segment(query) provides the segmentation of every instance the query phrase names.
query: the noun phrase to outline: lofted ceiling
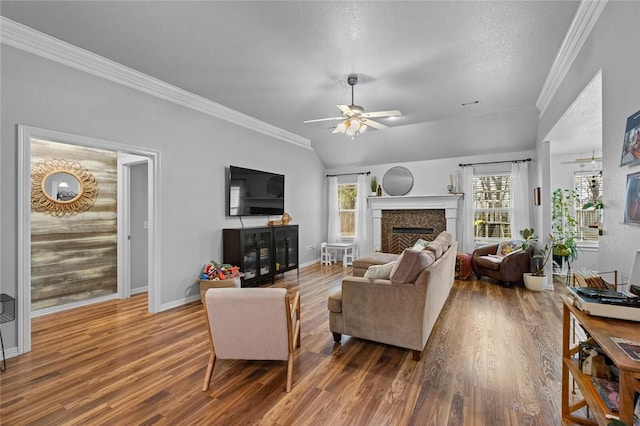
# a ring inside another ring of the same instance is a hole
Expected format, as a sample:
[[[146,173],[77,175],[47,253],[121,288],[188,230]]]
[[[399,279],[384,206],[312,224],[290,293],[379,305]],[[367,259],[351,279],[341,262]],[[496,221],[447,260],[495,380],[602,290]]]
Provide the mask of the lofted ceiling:
[[[326,169],[534,149],[539,112],[535,103],[580,2],[572,1],[375,1],[214,1],[210,2],[158,1],[1,1],[0,13],[5,17],[310,140]],[[347,135],[331,133],[338,121],[303,124],[304,120],[340,116],[335,104],[351,104],[351,92],[345,78],[353,72],[361,79],[355,88],[355,102],[368,111],[399,109],[402,117],[376,120],[391,127],[382,131],[368,130],[353,141]]]

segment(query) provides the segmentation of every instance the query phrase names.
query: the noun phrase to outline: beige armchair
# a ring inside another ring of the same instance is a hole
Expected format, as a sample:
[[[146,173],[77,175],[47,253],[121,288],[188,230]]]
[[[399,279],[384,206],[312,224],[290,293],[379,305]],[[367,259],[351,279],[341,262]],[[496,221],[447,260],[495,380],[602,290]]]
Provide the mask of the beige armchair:
[[[286,392],[290,392],[292,384],[294,353],[296,348],[300,346],[300,314],[299,291],[290,298],[285,288],[211,288],[205,293],[204,308],[208,326],[208,333],[211,346],[211,350],[202,390],[208,391],[216,359],[279,360],[288,361]]]

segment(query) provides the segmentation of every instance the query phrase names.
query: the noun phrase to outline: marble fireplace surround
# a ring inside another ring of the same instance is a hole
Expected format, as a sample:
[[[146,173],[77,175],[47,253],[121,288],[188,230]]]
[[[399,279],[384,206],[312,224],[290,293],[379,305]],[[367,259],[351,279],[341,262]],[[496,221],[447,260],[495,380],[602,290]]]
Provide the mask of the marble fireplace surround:
[[[458,213],[460,208],[460,200],[463,198],[461,194],[446,194],[444,195],[400,196],[396,196],[368,197],[369,206],[372,212],[373,226],[373,246],[375,251],[380,251],[382,247],[382,210],[445,210],[446,231],[452,234],[457,240]]]

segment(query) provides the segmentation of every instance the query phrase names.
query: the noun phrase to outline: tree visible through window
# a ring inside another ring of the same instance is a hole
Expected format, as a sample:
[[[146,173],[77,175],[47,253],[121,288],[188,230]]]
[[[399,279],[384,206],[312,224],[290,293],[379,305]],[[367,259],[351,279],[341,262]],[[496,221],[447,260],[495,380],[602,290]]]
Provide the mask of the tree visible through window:
[[[355,222],[356,208],[357,186],[354,182],[353,184],[338,184],[338,208],[340,223],[340,235],[344,238],[355,238]]]
[[[599,241],[599,228],[602,222],[602,174],[599,172],[576,172],[574,175],[574,186],[577,196],[579,202],[575,212],[578,225],[578,240]]]
[[[510,227],[511,215],[511,183],[509,174],[502,174],[498,175],[482,175],[474,176],[473,181],[474,231],[474,241],[481,242],[498,241],[511,238],[511,231]]]

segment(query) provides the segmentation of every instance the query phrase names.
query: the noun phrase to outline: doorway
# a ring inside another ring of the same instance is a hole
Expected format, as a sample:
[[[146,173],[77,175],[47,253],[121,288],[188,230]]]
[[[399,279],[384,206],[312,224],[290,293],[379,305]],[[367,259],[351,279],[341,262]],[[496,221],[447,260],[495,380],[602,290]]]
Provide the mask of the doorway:
[[[160,290],[159,277],[156,271],[159,264],[159,220],[160,216],[159,205],[159,169],[160,153],[155,150],[103,140],[49,130],[19,125],[18,130],[19,149],[18,154],[18,290],[17,296],[19,308],[18,321],[18,354],[29,352],[31,348],[31,216],[31,141],[35,139],[45,140],[86,147],[106,150],[139,156],[140,164],[144,163],[147,168],[147,208],[148,216],[147,221],[148,229],[147,272],[148,310],[152,313],[158,312],[160,307]],[[125,261],[120,237],[124,234],[121,226],[126,222],[118,219],[118,294],[123,297],[120,275]]]

